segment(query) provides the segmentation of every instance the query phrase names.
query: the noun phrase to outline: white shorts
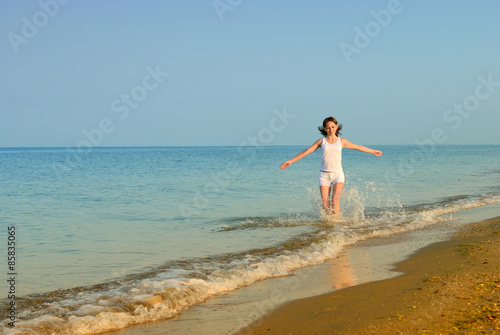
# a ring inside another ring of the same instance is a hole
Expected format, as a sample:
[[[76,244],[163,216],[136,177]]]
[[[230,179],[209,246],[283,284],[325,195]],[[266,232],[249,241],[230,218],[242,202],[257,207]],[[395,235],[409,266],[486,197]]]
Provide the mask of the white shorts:
[[[319,180],[319,186],[330,186],[334,184],[339,182],[344,183],[345,179],[344,175],[343,170],[336,170],[338,171],[334,171],[328,172],[320,171]]]

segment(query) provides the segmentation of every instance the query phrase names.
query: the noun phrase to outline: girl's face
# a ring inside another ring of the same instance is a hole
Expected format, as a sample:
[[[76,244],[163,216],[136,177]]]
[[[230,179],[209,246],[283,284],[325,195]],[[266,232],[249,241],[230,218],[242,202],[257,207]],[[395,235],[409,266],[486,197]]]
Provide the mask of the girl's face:
[[[330,121],[329,120],[324,128],[324,129],[327,133],[330,136],[334,136],[338,127],[334,122]]]

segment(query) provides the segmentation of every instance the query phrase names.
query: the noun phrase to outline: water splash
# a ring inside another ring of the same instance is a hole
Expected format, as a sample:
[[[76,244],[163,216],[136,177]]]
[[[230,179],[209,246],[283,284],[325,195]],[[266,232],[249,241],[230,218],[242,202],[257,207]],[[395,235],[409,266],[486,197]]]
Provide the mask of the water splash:
[[[356,188],[351,188],[343,191],[340,202],[341,211],[341,215],[334,215],[326,212],[323,207],[321,198],[318,192],[308,189],[309,199],[312,205],[314,211],[319,219],[325,222],[333,224],[360,223],[365,220],[365,206],[362,193]]]

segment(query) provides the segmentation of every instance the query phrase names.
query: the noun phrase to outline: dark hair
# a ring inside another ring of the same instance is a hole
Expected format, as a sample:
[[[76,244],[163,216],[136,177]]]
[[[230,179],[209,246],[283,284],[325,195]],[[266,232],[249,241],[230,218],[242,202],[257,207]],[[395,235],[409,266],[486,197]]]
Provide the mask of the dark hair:
[[[324,119],[323,124],[322,126],[318,127],[318,128],[320,132],[323,136],[327,136],[327,132],[323,129],[325,128],[327,123],[330,122],[334,122],[338,127],[335,134],[337,136],[341,135],[340,134],[340,132],[343,126],[343,125],[338,123],[336,119],[333,117],[328,117]]]

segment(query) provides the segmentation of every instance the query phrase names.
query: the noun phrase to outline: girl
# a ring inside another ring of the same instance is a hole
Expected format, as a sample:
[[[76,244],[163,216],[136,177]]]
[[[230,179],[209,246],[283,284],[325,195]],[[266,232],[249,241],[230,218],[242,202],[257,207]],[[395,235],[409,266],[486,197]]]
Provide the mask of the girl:
[[[342,192],[345,180],[341,162],[341,151],[343,147],[373,154],[376,156],[382,156],[382,151],[371,149],[364,146],[352,143],[344,138],[339,138],[340,132],[342,128],[342,124],[339,125],[337,121],[334,117],[327,117],[323,122],[323,126],[318,128],[324,137],[318,140],[311,146],[307,149],[301,152],[296,156],[280,165],[280,169],[284,169],[320,148],[322,152],[319,185],[323,206],[327,213],[340,215],[340,196]]]

